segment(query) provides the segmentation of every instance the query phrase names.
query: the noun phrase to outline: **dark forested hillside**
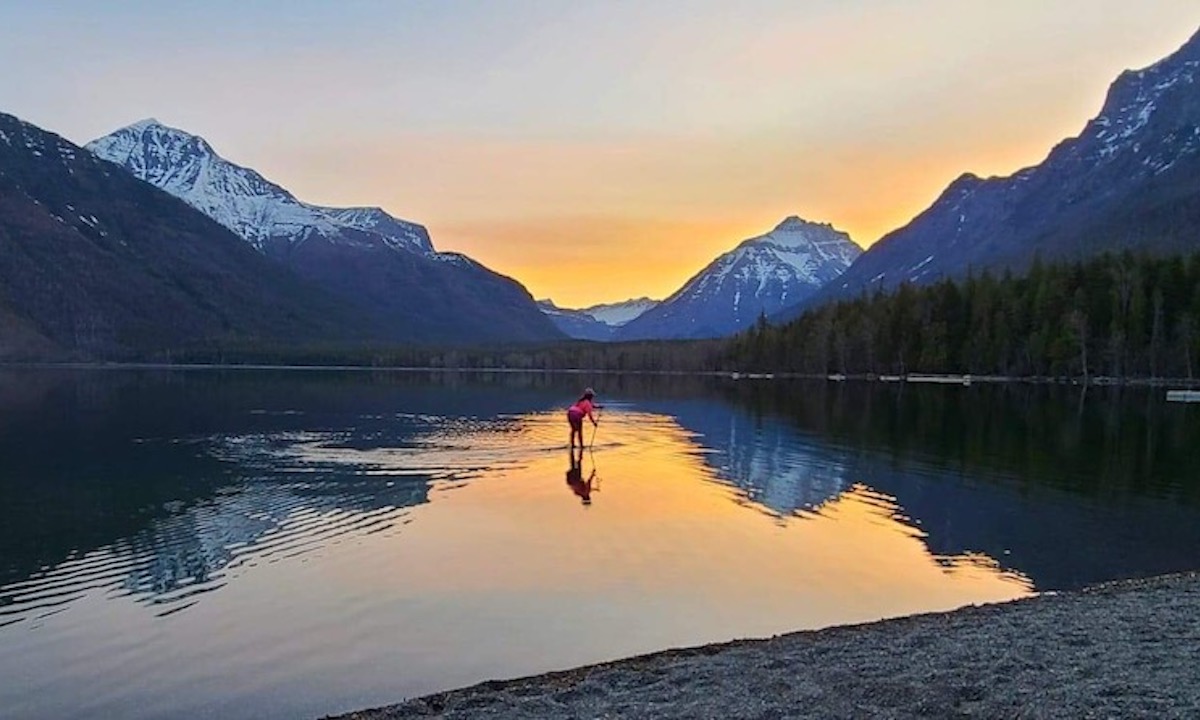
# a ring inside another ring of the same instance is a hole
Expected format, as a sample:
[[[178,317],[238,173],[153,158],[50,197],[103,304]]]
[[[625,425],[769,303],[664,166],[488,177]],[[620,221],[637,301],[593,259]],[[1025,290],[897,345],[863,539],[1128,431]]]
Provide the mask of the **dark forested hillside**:
[[[1077,137],[1067,138],[1051,150],[1043,162],[1006,177],[981,178],[967,173],[952,183],[931,206],[906,225],[882,237],[836,281],[823,287],[814,297],[777,315],[785,321],[831,300],[846,300],[878,288],[893,289],[905,282],[926,285],[948,278],[963,279],[970,270],[1027,272],[1036,253],[1048,262],[1085,261],[1104,252],[1134,251],[1162,256],[1200,251],[1200,55],[1199,32],[1177,52],[1143,70],[1123,72],[1113,83],[1100,112]]]
[[[755,372],[804,374],[893,375],[932,373],[1041,377],[1182,378],[1200,375],[1200,256],[1161,258],[1126,254],[1102,256],[1087,263],[1046,264],[1037,259],[1026,276],[979,274],[926,286],[907,285],[814,309],[788,324],[772,326],[762,317],[755,327],[732,338],[695,341],[646,341],[615,343],[577,341],[531,346],[325,348],[226,344],[218,351],[201,351],[175,357],[180,361],[528,370],[594,370],[610,372]]]
[[[981,275],[919,287],[906,283],[887,295],[881,291],[817,308],[782,326],[769,326],[765,321],[731,341],[721,365],[729,368],[824,374],[967,373],[1030,376],[1192,377],[1200,368],[1200,256],[1159,259],[1128,254],[1103,256],[1086,263],[1044,265],[1039,259],[1025,277]]]
[[[8,115],[0,114],[0,358],[103,358],[160,357],[179,350],[226,342],[351,342],[364,336],[357,319],[318,289],[264,259],[234,235],[184,203],[65,140]]]

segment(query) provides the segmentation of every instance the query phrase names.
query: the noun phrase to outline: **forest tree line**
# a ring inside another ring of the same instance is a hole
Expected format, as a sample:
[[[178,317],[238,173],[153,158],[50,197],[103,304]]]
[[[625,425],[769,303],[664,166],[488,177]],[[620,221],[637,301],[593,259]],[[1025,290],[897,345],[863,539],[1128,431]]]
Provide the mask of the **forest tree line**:
[[[134,359],[171,364],[250,364],[336,367],[421,368],[460,370],[559,371],[582,369],[609,372],[691,373],[716,371],[727,354],[727,339],[685,341],[642,341],[619,343],[573,340],[547,344],[477,347],[404,346],[400,347],[318,347],[298,348],[286,345],[275,347],[261,343],[224,345],[171,351]]]
[[[812,309],[792,322],[772,326],[763,317],[754,327],[729,339],[611,343],[572,340],[535,346],[445,347],[273,347],[257,343],[194,348],[139,358],[172,363],[248,363],[466,369],[632,371],[670,373],[719,372],[764,372],[812,375],[899,375],[922,373],[1049,377],[1190,378],[1200,370],[1200,256],[1155,258],[1124,253],[1072,264],[1044,264],[1036,259],[1025,276],[985,272],[921,287],[909,284]]]
[[[1056,377],[1193,377],[1200,352],[1200,256],[1155,258],[1124,253],[1071,264],[1045,264],[1036,259],[1027,274],[1018,278],[1007,272],[999,277],[987,272],[925,286],[903,285],[888,293],[880,292],[816,308],[787,324],[772,327],[763,318],[756,326],[730,340],[717,365],[729,369],[810,374],[885,374],[932,373]]]

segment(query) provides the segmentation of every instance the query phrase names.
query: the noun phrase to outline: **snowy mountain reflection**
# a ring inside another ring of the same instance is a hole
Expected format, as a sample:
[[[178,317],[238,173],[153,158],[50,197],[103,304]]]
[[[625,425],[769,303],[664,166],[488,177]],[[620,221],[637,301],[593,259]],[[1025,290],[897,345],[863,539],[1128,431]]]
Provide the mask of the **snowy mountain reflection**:
[[[1195,569],[1200,545],[1200,525],[1195,520],[1200,501],[1200,485],[1193,470],[1200,458],[1200,418],[1145,391],[1080,392],[1072,388],[997,386],[962,389],[907,387],[876,383],[780,383],[741,385],[726,395],[743,419],[733,421],[725,433],[702,413],[690,414],[688,422],[725,450],[718,465],[724,475],[776,512],[811,509],[834,485],[825,480],[835,467],[841,479],[893,499],[904,522],[920,529],[925,544],[944,564],[954,558],[989,558],[1030,578],[1038,590],[1071,589],[1108,581]],[[794,481],[808,477],[816,479],[813,487],[793,489]],[[808,463],[800,472],[788,462]]]
[[[249,474],[226,476],[224,483],[202,498],[165,501],[142,529],[96,550],[74,552],[63,562],[0,590],[0,624],[39,615],[48,605],[29,601],[41,595],[52,596],[54,588],[107,588],[110,593],[129,595],[168,614],[189,607],[201,595],[224,587],[230,576],[257,565],[321,550],[324,544],[367,534],[397,532],[406,520],[407,508],[426,502],[438,474],[418,472],[388,473],[366,463],[344,464],[306,456],[304,444],[325,450],[328,438],[284,436],[235,436],[195,444],[197,452],[216,455],[234,465],[242,461]],[[53,598],[53,608],[70,601],[78,592]],[[11,605],[5,618],[4,604]]]
[[[395,532],[405,521],[407,508],[428,501],[429,477],[418,475],[401,476],[369,475],[342,476],[313,469],[309,478],[291,482],[282,477],[253,479],[237,487],[222,488],[212,497],[153,521],[147,529],[117,547],[115,554],[129,553],[131,569],[123,584],[125,590],[151,604],[163,606],[162,615],[182,608],[175,605],[223,586],[229,574],[275,560],[300,556],[320,549],[324,543],[361,534]]]
[[[780,516],[788,516],[800,511],[814,511],[849,487],[845,455],[823,443],[818,438],[801,432],[782,418],[757,416],[728,403],[717,401],[678,401],[668,403],[656,402],[648,404],[656,410],[676,418],[680,425],[698,434],[698,442],[711,452],[705,458],[720,479],[740,489],[748,503]]]
[[[185,607],[250,568],[321,551],[329,543],[400,533],[431,495],[484,476],[500,477],[541,457],[559,461],[560,408],[577,383],[574,378],[532,375],[465,379],[458,376],[278,373],[0,373],[0,395],[8,412],[0,418],[0,626],[58,611],[92,589],[131,597],[164,613]],[[896,389],[868,386],[719,385],[708,381],[611,377],[607,392],[643,418],[611,452],[635,455],[663,422],[684,430],[707,476],[737,489],[732,499],[780,521],[831,513],[848,499],[913,529],[939,564],[990,563],[1027,575],[1039,589],[1076,587],[1105,580],[1189,569],[1200,546],[1194,485],[1180,481],[1180,471],[1194,465],[1196,419],[1102,398],[1081,405],[990,390]]]
[[[488,446],[461,442],[484,430],[490,436],[509,439],[517,424],[511,411],[541,406],[538,397],[509,389],[492,392],[405,376],[373,382],[361,375],[323,377],[312,383],[292,375],[137,373],[35,373],[0,376],[0,394],[9,413],[0,418],[0,453],[6,467],[0,481],[0,626],[57,612],[93,590],[131,597],[167,613],[189,606],[203,594],[223,587],[232,575],[261,564],[318,551],[326,544],[365,535],[399,533],[412,507],[429,501],[430,488],[460,483],[510,463]]]
[[[1200,551],[1199,416],[1142,394],[1080,398],[1035,388],[890,387],[867,383],[744,383],[718,378],[607,376],[595,378],[607,406],[582,471],[597,478],[589,505],[563,485],[567,436],[562,407],[578,394],[581,377],[549,374],[474,375],[316,371],[7,371],[0,371],[0,672],[0,705],[16,717],[140,717],[220,715],[213,698],[254,715],[311,716],[368,702],[678,647],[941,610],[1115,579],[1196,568]]]

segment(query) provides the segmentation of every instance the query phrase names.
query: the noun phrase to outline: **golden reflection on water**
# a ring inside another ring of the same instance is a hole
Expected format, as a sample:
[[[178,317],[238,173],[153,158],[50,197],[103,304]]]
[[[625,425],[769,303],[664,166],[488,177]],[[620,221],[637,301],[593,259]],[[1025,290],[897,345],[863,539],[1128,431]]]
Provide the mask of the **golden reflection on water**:
[[[635,412],[610,413],[602,420],[594,450],[583,454],[583,474],[597,477],[590,505],[584,505],[566,481],[571,460],[565,446],[566,426],[557,413],[514,417],[519,433],[485,431],[439,437],[430,452],[460,456],[495,452],[494,468],[465,483],[442,482],[430,494],[430,504],[419,508],[411,528],[387,547],[382,577],[371,567],[341,567],[359,584],[380,577],[432,597],[517,597],[532,615],[517,622],[571,625],[572,641],[617,652],[633,638],[654,638],[631,643],[638,649],[778,633],[1016,598],[1031,593],[1029,581],[980,556],[934,557],[923,542],[924,533],[901,520],[895,500],[856,483],[812,512],[780,517],[748,503],[736,487],[720,482],[699,439],[667,417]],[[597,615],[584,621],[571,617],[576,602],[596,606]]]
[[[595,480],[588,506],[568,484],[567,426],[560,411],[487,419],[417,418],[423,433],[350,441],[349,433],[311,432],[229,437],[215,452],[250,473],[267,472],[291,481],[245,482],[175,516],[141,545],[104,547],[77,561],[112,576],[172,561],[164,538],[173,533],[214,561],[207,585],[168,612],[136,603],[133,581],[105,580],[50,615],[0,629],[9,650],[32,715],[85,710],[94,715],[213,709],[270,692],[281,715],[316,715],[386,702],[492,678],[513,677],[658,650],[1013,599],[1031,593],[1030,581],[983,555],[934,556],[895,499],[856,482],[848,469],[825,458],[811,468],[796,451],[762,459],[744,437],[725,450],[665,415],[615,408],[604,415],[581,471]],[[734,471],[786,479],[787,487],[812,501],[805,511],[780,513],[727,479]],[[68,693],[44,667],[71,667],[67,658],[93,658],[60,678],[72,686]],[[338,494],[364,477],[370,503]],[[67,586],[76,582],[66,573],[27,582]],[[308,488],[305,478],[333,472],[334,482]],[[146,695],[171,699],[168,707],[145,704]]]

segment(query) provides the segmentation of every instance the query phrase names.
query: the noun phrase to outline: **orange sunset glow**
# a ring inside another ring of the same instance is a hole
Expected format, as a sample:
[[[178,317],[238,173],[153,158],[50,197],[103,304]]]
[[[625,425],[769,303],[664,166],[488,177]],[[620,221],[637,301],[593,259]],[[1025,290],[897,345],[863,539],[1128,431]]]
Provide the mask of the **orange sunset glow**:
[[[138,15],[138,35],[116,10],[88,25],[43,22],[36,45],[15,25],[0,24],[0,54],[14,67],[34,64],[67,77],[82,63],[91,68],[86,82],[35,84],[19,72],[0,77],[0,93],[28,119],[83,143],[145,116],[205,136],[224,157],[257,170],[310,203],[347,206],[374,205],[427,226],[438,249],[463,252],[566,307],[669,294],[718,255],[791,215],[836,226],[867,247],[926,208],[958,174],[1005,175],[1040,161],[1058,140],[1077,134],[1102,105],[1107,86],[1124,69],[1144,67],[1179,47],[1200,25],[1200,6],[1192,0],[966,3],[943,0],[854,0],[850,2],[753,0],[733,6],[701,0],[685,8],[667,3],[514,3],[503,8],[451,2],[428,7],[397,3],[308,9],[283,23],[268,7],[237,8],[245,23],[217,25],[212,14],[180,7]]]

